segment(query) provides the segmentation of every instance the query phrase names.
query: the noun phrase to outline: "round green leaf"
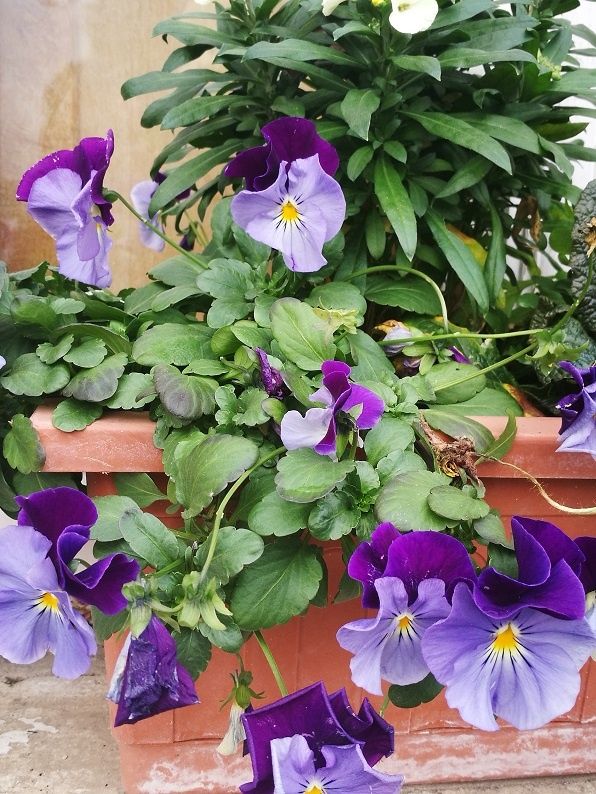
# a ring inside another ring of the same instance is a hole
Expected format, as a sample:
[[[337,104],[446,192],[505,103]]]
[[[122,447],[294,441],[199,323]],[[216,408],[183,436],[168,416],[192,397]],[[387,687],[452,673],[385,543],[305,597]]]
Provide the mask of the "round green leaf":
[[[284,298],[275,302],[270,311],[272,332],[284,355],[302,369],[307,370],[319,370],[323,361],[334,358],[336,349],[330,337],[328,325],[316,314],[311,306],[294,298]]]
[[[11,428],[3,440],[3,453],[9,465],[23,474],[29,474],[42,468],[45,461],[45,453],[41,444],[39,436],[30,419],[22,414],[15,414],[10,421]]]
[[[121,377],[128,362],[128,357],[124,352],[108,357],[97,366],[80,372],[72,378],[63,391],[64,396],[71,397],[82,401],[101,402],[110,398],[116,392],[119,378]]]
[[[428,504],[432,511],[448,519],[461,520],[472,520],[482,518],[489,513],[489,507],[487,503],[463,493],[456,486],[439,486],[431,490],[428,496]]]
[[[417,683],[409,685],[393,685],[389,687],[388,696],[391,702],[396,706],[400,708],[414,708],[424,703],[430,702],[442,691],[443,685],[438,682],[430,672],[423,680]]]
[[[157,364],[166,364],[187,365],[195,358],[213,358],[210,354],[210,340],[213,332],[205,325],[197,323],[190,324],[165,323],[154,326],[143,333],[136,341],[133,346],[132,355],[133,359],[144,366],[153,366]]]
[[[285,500],[275,491],[269,493],[253,507],[248,516],[248,525],[252,530],[260,535],[267,536],[267,535],[284,536],[292,534],[303,529],[307,526],[310,509],[310,505]]]
[[[387,521],[392,523],[402,531],[425,530],[432,530],[439,531],[445,529],[447,521],[429,508],[428,499],[431,490],[436,487],[448,485],[450,481],[448,477],[442,474],[428,471],[410,471],[395,477],[385,484],[379,493],[375,506],[375,511],[378,519],[382,522]]]
[[[95,403],[87,403],[72,399],[67,399],[59,403],[54,410],[52,414],[52,423],[54,427],[65,432],[70,432],[82,430],[101,416],[103,408]]]
[[[448,362],[434,366],[424,375],[434,390],[436,402],[440,404],[461,403],[470,399],[484,388],[486,384],[486,378],[482,373],[474,377],[469,377],[480,371],[473,365]],[[460,381],[467,377],[471,378],[460,383]]]
[[[48,365],[43,363],[34,352],[20,355],[13,363],[10,372],[0,379],[0,383],[10,392],[16,395],[39,396],[52,393],[66,386],[70,377],[68,368],[61,364]]]
[[[354,469],[354,462],[350,461],[335,462],[326,456],[319,455],[310,449],[299,449],[288,453],[278,461],[278,472],[275,481],[278,493],[284,499],[291,502],[306,503],[314,501],[326,495],[338,484],[344,480],[348,473]]]

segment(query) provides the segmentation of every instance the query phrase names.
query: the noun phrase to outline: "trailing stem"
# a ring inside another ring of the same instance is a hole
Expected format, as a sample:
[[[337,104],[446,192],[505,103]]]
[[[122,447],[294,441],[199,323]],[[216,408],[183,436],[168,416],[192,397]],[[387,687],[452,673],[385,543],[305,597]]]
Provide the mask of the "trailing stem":
[[[257,630],[254,635],[272,672],[281,695],[284,697],[289,694],[278,665],[268,644],[262,635],[261,631]]]

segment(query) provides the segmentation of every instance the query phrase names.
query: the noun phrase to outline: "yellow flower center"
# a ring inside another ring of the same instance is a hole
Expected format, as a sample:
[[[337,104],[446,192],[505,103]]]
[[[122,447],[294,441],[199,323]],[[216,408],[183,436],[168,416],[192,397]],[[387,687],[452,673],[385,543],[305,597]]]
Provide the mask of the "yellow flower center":
[[[403,613],[395,617],[396,632],[400,635],[410,635],[413,630],[414,619],[412,614],[408,612]]]
[[[53,594],[48,592],[44,592],[38,600],[38,604],[45,609],[50,609],[53,611],[59,611],[59,601],[57,597]]]
[[[280,209],[280,217],[282,221],[287,222],[293,222],[297,221],[300,217],[299,211],[297,207],[290,199],[286,199],[282,205]]]
[[[311,784],[308,789],[305,790],[304,794],[325,794],[324,789],[320,788],[317,784]]]
[[[499,628],[495,635],[491,645],[491,649],[497,652],[505,653],[506,652],[510,654],[518,649],[517,633],[518,633],[511,623]]]

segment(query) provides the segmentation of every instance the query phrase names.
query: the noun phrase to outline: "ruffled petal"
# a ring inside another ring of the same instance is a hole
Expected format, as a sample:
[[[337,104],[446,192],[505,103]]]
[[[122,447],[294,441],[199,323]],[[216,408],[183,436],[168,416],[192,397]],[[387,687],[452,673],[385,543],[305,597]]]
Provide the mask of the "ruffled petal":
[[[323,440],[327,434],[332,417],[332,410],[327,408],[311,408],[303,416],[297,411],[289,411],[283,417],[280,426],[280,433],[283,444],[289,450],[304,448],[313,448]]]

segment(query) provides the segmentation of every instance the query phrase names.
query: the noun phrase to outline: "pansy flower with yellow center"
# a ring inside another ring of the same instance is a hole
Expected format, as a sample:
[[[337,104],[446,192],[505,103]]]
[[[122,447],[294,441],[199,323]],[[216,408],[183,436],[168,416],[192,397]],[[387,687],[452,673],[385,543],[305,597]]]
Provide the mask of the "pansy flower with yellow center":
[[[256,240],[280,251],[287,267],[291,270],[301,272],[312,272],[320,270],[326,263],[322,250],[324,244],[338,233],[344,220],[346,207],[345,200],[340,186],[321,166],[318,153],[306,158],[281,162],[276,180],[266,189],[258,191],[242,190],[232,200],[231,211],[234,221]]]
[[[48,555],[51,548],[51,541],[29,526],[10,526],[0,529],[0,655],[12,663],[27,664],[40,660],[49,650],[55,657],[52,671],[57,676],[70,679],[78,677],[88,669],[91,656],[97,651],[93,631],[81,615],[74,611],[67,594],[60,586],[54,566]]]
[[[446,686],[446,696],[449,706],[458,709],[463,719],[476,727],[490,731],[499,729],[494,716],[501,717],[520,730],[538,728],[572,708],[579,692],[580,684],[579,670],[588,658],[594,645],[594,637],[586,619],[572,620],[555,617],[536,609],[524,608],[507,618],[491,618],[476,605],[471,592],[465,584],[458,584],[455,589],[451,613],[446,619],[429,628],[422,641],[423,655],[435,677]]]

